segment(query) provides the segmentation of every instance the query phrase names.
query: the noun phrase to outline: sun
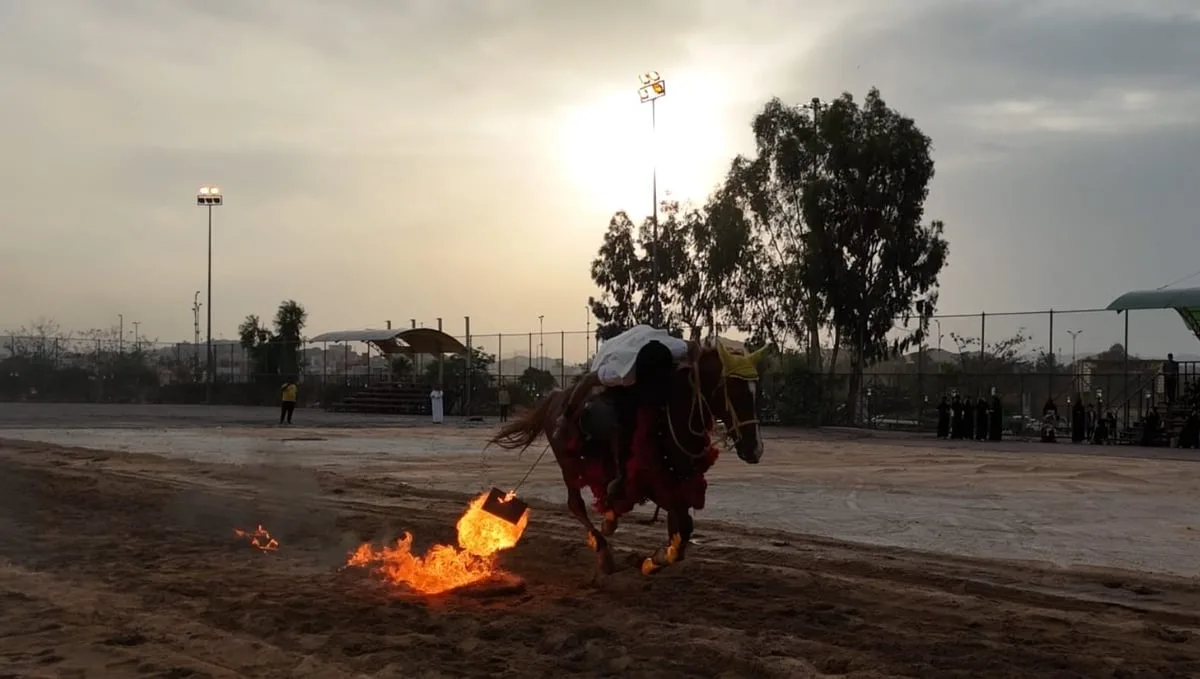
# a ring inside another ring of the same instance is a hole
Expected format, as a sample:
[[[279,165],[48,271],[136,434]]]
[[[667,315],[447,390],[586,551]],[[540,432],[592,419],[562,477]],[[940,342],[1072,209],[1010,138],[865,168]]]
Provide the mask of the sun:
[[[652,176],[657,163],[659,200],[703,200],[724,169],[727,136],[721,104],[722,89],[712,79],[682,74],[674,80],[666,73],[667,95],[655,103],[653,128],[651,105],[639,103],[635,78],[631,77],[629,89],[598,92],[590,101],[564,110],[560,118],[557,143],[565,176],[591,208],[612,212],[625,209],[636,220],[652,211]]]

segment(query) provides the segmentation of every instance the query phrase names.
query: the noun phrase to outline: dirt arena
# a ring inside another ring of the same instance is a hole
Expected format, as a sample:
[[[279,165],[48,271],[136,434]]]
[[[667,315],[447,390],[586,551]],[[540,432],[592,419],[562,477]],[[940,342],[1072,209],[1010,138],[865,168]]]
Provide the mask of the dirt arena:
[[[388,421],[300,412],[296,429],[258,425],[274,413],[249,409],[78,408],[0,404],[0,677],[971,677],[1200,677],[1200,518],[1195,503],[1199,465],[1189,460],[1121,458],[1065,446],[1046,450],[1014,443],[984,449],[773,431],[764,463],[754,468],[723,457],[713,475],[709,509],[697,516],[698,544],[681,566],[648,579],[632,568],[598,579],[581,530],[560,505],[552,462],[536,470],[527,489],[534,508],[528,532],[501,563],[528,583],[520,595],[486,598],[414,596],[342,563],[357,544],[413,531],[419,547],[454,540],[454,525],[469,496],[487,484],[512,485],[535,458],[480,458],[481,426],[399,427]],[[664,541],[665,528],[629,522],[613,542],[626,566]],[[232,535],[234,527],[267,526],[282,544],[278,552],[262,553]]]

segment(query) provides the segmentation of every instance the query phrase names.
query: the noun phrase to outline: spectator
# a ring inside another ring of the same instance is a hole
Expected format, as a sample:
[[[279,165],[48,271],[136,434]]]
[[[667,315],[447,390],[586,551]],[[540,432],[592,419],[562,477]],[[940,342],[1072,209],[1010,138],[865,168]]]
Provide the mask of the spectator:
[[[1200,448],[1200,410],[1193,406],[1188,416],[1180,433],[1179,440],[1179,447],[1184,448]]]
[[[1162,425],[1161,420],[1156,407],[1152,406],[1143,423],[1143,436],[1142,445],[1147,446],[1153,446],[1157,445],[1159,433]]]
[[[947,439],[950,435],[951,405],[947,396],[943,395],[941,400],[937,407],[938,416],[937,425],[937,438],[942,439]]]
[[[281,389],[281,403],[280,424],[292,424],[292,416],[295,410],[298,387],[296,383],[289,378],[283,385]]]
[[[507,387],[502,385],[499,390],[497,397],[498,398],[500,421],[505,422],[507,421],[508,413],[511,402],[511,397]]]
[[[1173,404],[1176,398],[1178,382],[1178,374],[1179,368],[1178,364],[1174,359],[1172,353],[1168,353],[1167,358],[1162,367],[1162,372],[1164,379],[1164,390],[1168,404]]]
[[[432,419],[433,423],[439,424],[443,422],[444,412],[444,393],[441,388],[440,384],[435,384],[430,394]]]

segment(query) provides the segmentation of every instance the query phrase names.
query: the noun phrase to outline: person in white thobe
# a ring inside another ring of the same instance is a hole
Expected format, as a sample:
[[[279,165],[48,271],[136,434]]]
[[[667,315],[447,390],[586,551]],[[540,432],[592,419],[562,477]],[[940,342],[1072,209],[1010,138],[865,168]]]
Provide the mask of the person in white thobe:
[[[444,394],[439,386],[435,386],[430,394],[432,419],[433,423],[443,423],[443,414]]]

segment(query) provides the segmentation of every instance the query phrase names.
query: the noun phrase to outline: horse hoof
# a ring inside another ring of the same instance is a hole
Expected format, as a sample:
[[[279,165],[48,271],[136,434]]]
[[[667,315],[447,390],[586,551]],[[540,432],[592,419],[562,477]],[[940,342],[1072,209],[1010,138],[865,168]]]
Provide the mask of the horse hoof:
[[[640,569],[642,574],[648,576],[655,574],[662,569],[662,566],[656,563],[653,558],[647,557],[642,561]]]
[[[597,552],[597,558],[598,568],[601,573],[605,575],[612,575],[616,570],[610,549],[605,549]]]
[[[603,520],[601,528],[601,534],[606,537],[612,536],[615,533],[619,526],[619,520],[614,516],[610,517],[606,516]]]

